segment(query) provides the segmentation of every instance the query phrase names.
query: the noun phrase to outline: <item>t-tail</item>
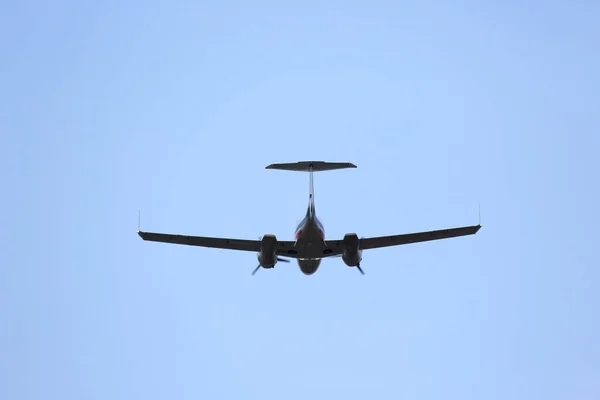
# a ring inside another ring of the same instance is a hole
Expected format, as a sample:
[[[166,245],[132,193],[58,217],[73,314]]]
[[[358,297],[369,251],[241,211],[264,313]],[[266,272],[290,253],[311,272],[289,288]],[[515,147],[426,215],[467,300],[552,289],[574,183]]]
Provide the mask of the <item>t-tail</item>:
[[[352,163],[346,162],[336,162],[314,161],[301,161],[294,163],[281,163],[271,164],[266,167],[266,169],[284,170],[288,171],[307,172],[309,173],[309,204],[307,214],[311,217],[315,215],[314,194],[313,172],[329,171],[334,170],[352,168],[357,168],[357,166]]]

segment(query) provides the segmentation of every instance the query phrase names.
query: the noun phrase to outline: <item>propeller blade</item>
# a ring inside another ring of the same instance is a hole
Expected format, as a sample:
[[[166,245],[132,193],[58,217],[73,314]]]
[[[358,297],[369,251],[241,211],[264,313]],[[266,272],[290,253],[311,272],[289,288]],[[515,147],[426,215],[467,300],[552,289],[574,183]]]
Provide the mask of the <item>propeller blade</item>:
[[[362,275],[366,275],[365,274],[361,267],[359,266],[361,265],[357,265],[357,269],[359,270]]]
[[[284,262],[289,263],[290,261],[289,259],[285,259],[283,258],[277,257],[277,260],[281,262]]]
[[[253,270],[252,275],[254,276],[257,271],[258,271],[261,266],[259,265]]]

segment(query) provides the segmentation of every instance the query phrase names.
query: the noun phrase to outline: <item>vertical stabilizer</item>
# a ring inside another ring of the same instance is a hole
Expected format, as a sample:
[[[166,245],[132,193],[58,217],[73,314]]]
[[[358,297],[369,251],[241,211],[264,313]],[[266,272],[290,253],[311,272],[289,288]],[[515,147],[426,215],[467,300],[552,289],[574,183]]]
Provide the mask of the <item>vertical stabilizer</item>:
[[[314,161],[302,161],[294,163],[281,163],[271,164],[266,167],[266,169],[282,170],[290,171],[309,172],[309,201],[308,214],[315,216],[314,197],[314,191],[313,172],[336,170],[350,168],[357,168],[357,166],[352,163],[346,162],[336,162]]]
[[[309,169],[309,214],[313,215],[315,214],[314,197],[314,188],[313,171],[311,166]]]

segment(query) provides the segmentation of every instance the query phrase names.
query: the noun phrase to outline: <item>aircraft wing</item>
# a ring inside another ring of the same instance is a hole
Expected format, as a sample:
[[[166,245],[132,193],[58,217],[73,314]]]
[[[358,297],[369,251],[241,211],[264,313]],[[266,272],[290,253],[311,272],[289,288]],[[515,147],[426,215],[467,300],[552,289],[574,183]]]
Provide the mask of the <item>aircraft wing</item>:
[[[385,247],[401,245],[428,241],[444,239],[463,236],[472,235],[478,232],[482,225],[473,225],[475,226],[470,226],[422,232],[396,235],[365,238],[360,239],[360,249],[364,250]]]
[[[261,240],[255,240],[209,237],[181,235],[138,231],[139,236],[144,240],[158,242],[214,248],[256,252],[260,252]],[[480,225],[462,227],[405,234],[364,238],[360,239],[360,249],[364,250],[422,242],[476,234],[482,226]],[[295,242],[291,241],[277,241],[275,250],[277,255],[294,258],[303,257],[302,251],[298,251],[294,248]],[[327,246],[320,258],[342,255],[344,249],[343,240],[326,240]]]
[[[260,250],[260,240],[254,240],[238,239],[224,238],[208,237],[181,235],[138,231],[138,235],[145,241],[150,241],[186,245],[224,249],[259,252]]]
[[[145,241],[161,242],[166,243],[204,247],[233,250],[260,252],[261,240],[255,240],[211,237],[194,236],[148,232],[138,231],[138,235]],[[290,257],[295,257],[295,255],[289,255],[286,251],[294,248],[294,242],[290,241],[278,241],[276,245],[276,254]]]
[[[437,240],[463,236],[472,235],[478,232],[481,227],[480,223],[479,225],[461,227],[446,229],[421,232],[377,237],[364,238],[360,239],[359,249],[363,250],[402,245],[421,242]],[[343,254],[343,240],[335,240],[333,241],[327,241],[328,248],[332,251],[324,257]]]

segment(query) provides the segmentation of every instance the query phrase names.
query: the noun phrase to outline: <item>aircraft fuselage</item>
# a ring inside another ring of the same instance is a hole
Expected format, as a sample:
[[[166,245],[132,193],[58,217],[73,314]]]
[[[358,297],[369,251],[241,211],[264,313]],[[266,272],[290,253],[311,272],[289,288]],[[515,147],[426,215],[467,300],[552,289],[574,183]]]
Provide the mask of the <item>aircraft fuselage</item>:
[[[320,246],[324,243],[325,235],[324,229],[322,224],[314,213],[314,206],[311,212],[310,205],[306,216],[298,225],[295,232],[296,244],[297,248],[309,248],[313,246]],[[303,258],[298,258],[297,260],[300,270],[306,275],[311,275],[315,273],[319,267],[321,262],[320,258],[309,259]]]
[[[323,226],[316,215],[314,200],[313,177],[312,171],[310,171],[310,183],[309,204],[304,219],[298,224],[294,234],[296,241],[296,247],[302,249],[309,249],[312,247],[322,247],[325,240],[325,231]],[[321,258],[298,258],[297,260],[300,271],[306,275],[313,275],[318,269],[321,262]]]

